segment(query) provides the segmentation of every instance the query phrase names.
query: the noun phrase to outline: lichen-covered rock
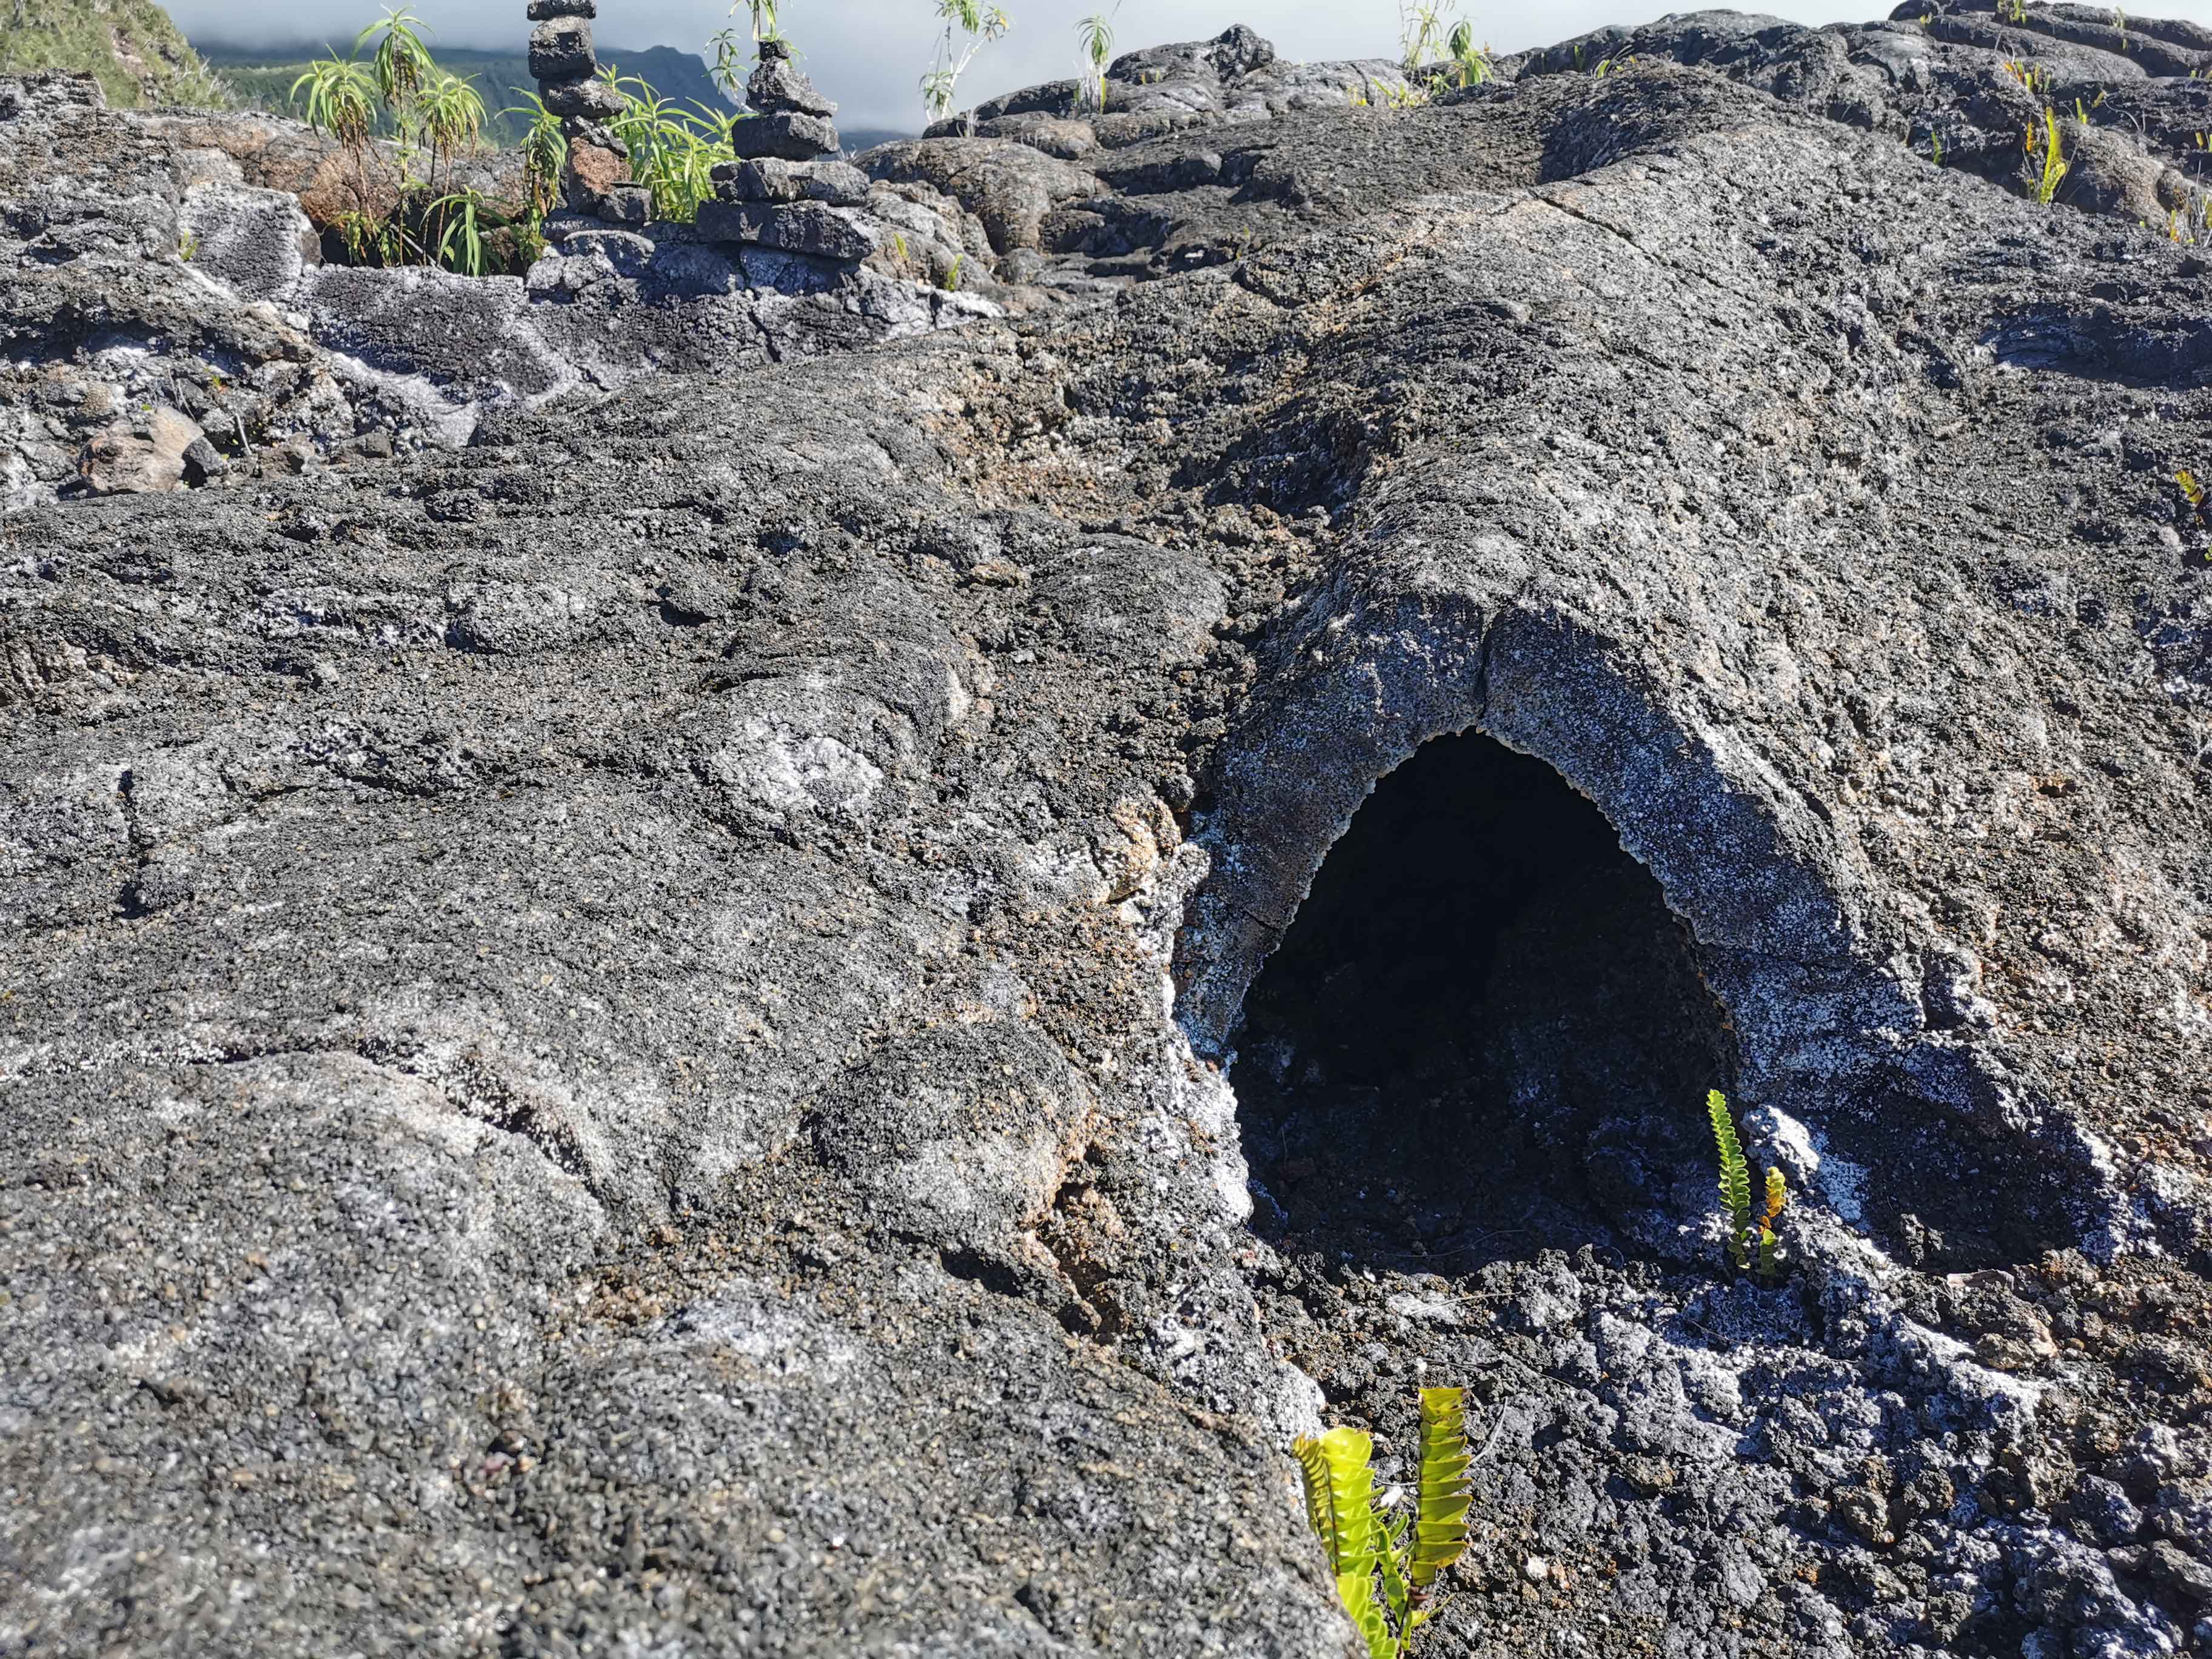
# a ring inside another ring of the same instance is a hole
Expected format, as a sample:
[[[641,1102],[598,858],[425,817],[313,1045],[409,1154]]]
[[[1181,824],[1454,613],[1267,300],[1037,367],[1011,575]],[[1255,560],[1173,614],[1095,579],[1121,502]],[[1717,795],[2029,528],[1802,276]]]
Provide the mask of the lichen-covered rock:
[[[1038,228],[1046,215],[1060,203],[1096,194],[1099,188],[1097,174],[1022,143],[1006,139],[938,137],[889,143],[867,151],[860,161],[872,179],[894,183],[921,182],[961,201],[988,228],[994,250],[1001,253],[1038,246]]]

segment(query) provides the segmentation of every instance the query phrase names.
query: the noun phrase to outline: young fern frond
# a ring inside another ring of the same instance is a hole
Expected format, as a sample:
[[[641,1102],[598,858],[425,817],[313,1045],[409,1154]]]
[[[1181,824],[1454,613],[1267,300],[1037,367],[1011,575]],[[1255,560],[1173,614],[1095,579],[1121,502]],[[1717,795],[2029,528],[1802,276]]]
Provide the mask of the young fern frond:
[[[1304,1475],[1309,1518],[1329,1553],[1331,1571],[1340,1579],[1348,1576],[1369,1580],[1376,1570],[1382,1534],[1375,1507],[1374,1477],[1371,1467],[1372,1437],[1362,1431],[1340,1425],[1318,1437],[1301,1437],[1292,1448]]]
[[[1719,1164],[1719,1188],[1726,1209],[1729,1224],[1729,1249],[1735,1266],[1741,1270],[1750,1267],[1746,1240],[1753,1222],[1749,1171],[1725,1096],[1717,1090],[1708,1092],[1708,1112],[1717,1147]]]
[[[1758,1268],[1762,1278],[1771,1280],[1778,1276],[1780,1269],[1774,1225],[1786,1203],[1787,1194],[1784,1176],[1778,1167],[1769,1167],[1766,1175],[1763,1209],[1758,1229]]]
[[[1364,1643],[1370,1659],[1400,1659],[1400,1649],[1392,1634],[1383,1609],[1376,1596],[1372,1573],[1339,1574],[1335,1579],[1340,1597]]]
[[[1468,1514],[1472,1495],[1468,1475],[1471,1462],[1466,1431],[1465,1390],[1460,1388],[1427,1388],[1420,1390],[1419,1485],[1409,1571],[1413,1586],[1425,1591],[1443,1571],[1460,1558],[1468,1547]]]
[[[1309,1522],[1323,1543],[1339,1593],[1372,1659],[1406,1659],[1413,1633],[1431,1616],[1426,1603],[1437,1579],[1466,1552],[1471,1490],[1463,1389],[1437,1388],[1420,1391],[1418,1478],[1412,1510],[1381,1509],[1375,1496],[1371,1436],[1342,1426],[1319,1437],[1297,1438],[1292,1449],[1302,1470]]]

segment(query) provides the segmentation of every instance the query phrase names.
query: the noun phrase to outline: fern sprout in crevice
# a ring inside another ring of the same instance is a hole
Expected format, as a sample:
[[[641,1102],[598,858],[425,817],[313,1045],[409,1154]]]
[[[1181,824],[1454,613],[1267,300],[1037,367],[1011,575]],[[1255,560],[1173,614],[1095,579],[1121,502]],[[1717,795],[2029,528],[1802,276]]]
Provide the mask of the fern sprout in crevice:
[[[1768,1168],[1759,1204],[1755,1206],[1750,1172],[1728,1101],[1720,1091],[1711,1091],[1707,1097],[1707,1109],[1717,1146],[1719,1170],[1718,1184],[1727,1222],[1727,1247],[1731,1261],[1740,1272],[1755,1271],[1762,1279],[1771,1282],[1779,1277],[1783,1260],[1774,1229],[1787,1200],[1786,1182],[1780,1168]]]
[[[1296,1441],[1293,1449],[1303,1475],[1309,1522],[1324,1547],[1340,1596],[1372,1659],[1401,1659],[1410,1652],[1413,1633],[1432,1616],[1429,1602],[1438,1578],[1467,1550],[1471,1462],[1466,1431],[1465,1390],[1455,1387],[1420,1390],[1417,1482],[1409,1512],[1387,1504],[1376,1495],[1371,1435],[1346,1425]]]

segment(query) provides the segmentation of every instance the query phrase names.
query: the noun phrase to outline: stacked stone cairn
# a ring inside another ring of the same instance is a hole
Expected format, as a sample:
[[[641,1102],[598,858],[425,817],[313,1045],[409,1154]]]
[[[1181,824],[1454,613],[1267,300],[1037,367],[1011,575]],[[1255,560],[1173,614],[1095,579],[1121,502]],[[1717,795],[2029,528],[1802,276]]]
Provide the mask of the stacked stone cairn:
[[[869,183],[866,174],[838,157],[840,138],[831,121],[837,106],[823,98],[793,62],[787,42],[774,38],[758,42],[759,63],[746,83],[747,101],[755,114],[737,118],[731,130],[736,160],[714,167],[714,199],[701,205],[698,230],[703,238],[803,255],[844,265],[856,264],[876,250],[879,235],[870,216],[856,210],[866,199]]]
[[[526,15],[534,24],[528,46],[529,67],[546,111],[560,118],[567,150],[561,187],[568,209],[616,223],[642,224],[650,215],[650,191],[629,181],[627,149],[605,124],[626,106],[623,94],[599,76],[592,31],[598,0],[528,0]]]

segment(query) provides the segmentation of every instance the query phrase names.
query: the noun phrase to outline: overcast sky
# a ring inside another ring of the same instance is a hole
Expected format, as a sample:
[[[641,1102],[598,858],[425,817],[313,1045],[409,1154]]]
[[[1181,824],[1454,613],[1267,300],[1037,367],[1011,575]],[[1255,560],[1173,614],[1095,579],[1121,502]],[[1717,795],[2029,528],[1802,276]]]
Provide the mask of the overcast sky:
[[[819,88],[844,107],[840,118],[848,126],[917,129],[922,121],[916,85],[937,36],[933,0],[782,0],[781,20]],[[1119,50],[1212,35],[1233,22],[1249,22],[1291,59],[1396,55],[1399,28],[1395,0],[1124,0],[1112,20]],[[1015,22],[1011,34],[981,52],[959,88],[962,106],[1004,90],[1074,73],[1077,20],[1112,0],[1000,0]],[[192,38],[252,43],[350,35],[380,12],[380,0],[167,0],[173,17]],[[1666,10],[1692,9],[1664,0],[1547,0],[1522,4],[1465,0],[1478,35],[1503,52],[1551,43],[1608,23],[1641,23]],[[661,44],[697,50],[726,21],[724,0],[599,0],[599,40],[635,48]],[[464,46],[509,47],[526,36],[523,0],[413,0],[441,42]],[[1886,16],[1886,0],[1784,0],[1760,9],[1808,23]],[[2145,0],[2143,15],[2182,16],[2212,24],[2212,0]]]

